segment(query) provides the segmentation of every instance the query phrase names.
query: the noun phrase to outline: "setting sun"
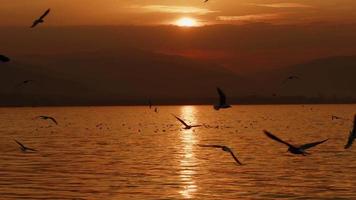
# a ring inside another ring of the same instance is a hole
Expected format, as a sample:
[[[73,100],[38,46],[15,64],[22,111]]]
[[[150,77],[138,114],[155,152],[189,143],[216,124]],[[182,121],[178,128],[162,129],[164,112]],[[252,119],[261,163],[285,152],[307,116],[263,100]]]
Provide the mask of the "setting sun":
[[[198,24],[196,20],[192,18],[185,17],[183,18],[178,19],[175,23],[177,26],[184,27],[189,27],[198,26]]]

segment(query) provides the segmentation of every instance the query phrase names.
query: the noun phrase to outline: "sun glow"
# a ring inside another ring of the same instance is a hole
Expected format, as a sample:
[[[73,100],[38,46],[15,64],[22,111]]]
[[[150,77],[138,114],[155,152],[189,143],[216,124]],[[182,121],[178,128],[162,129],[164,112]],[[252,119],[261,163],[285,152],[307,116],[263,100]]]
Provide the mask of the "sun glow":
[[[177,26],[184,27],[191,27],[198,26],[198,24],[196,20],[192,18],[185,17],[183,18],[178,19],[175,23]]]

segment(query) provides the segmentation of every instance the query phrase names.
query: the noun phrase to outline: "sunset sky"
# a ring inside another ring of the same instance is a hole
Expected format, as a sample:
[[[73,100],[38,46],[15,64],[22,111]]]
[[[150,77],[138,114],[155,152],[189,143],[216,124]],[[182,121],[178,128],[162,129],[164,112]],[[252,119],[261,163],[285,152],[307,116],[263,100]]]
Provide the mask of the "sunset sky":
[[[265,22],[279,24],[286,24],[320,22],[351,23],[356,22],[356,12],[353,12],[356,5],[356,0],[210,0],[206,4],[201,0],[90,0],[73,0],[69,1],[57,0],[38,0],[34,1],[14,0],[1,0],[0,13],[1,25],[14,25],[19,26],[26,25],[47,8],[51,8],[53,12],[48,19],[52,26],[61,25],[133,25],[177,24],[177,20],[186,17],[196,20],[195,25],[219,24],[224,23],[233,24],[237,24],[253,22]]]

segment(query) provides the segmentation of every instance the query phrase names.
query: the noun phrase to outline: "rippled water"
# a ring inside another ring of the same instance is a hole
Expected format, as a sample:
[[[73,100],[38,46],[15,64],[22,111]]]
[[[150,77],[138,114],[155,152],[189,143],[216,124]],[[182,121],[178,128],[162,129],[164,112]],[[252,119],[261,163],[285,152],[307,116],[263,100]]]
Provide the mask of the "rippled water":
[[[352,120],[331,120],[331,114],[350,119],[356,111],[356,105],[295,105],[293,106],[235,106],[231,109],[215,112],[211,106],[161,106],[158,113],[145,107],[83,107],[53,108],[0,108],[0,199],[151,199],[275,199],[280,198],[303,199],[356,199],[356,146],[349,150],[342,149],[352,125]],[[300,156],[288,154],[286,147],[269,139],[262,132],[263,128],[271,131],[285,140],[299,144],[330,138],[327,142],[309,150],[310,156]],[[202,148],[196,144],[221,144],[230,146],[244,165],[240,166],[234,163],[229,154],[218,149]],[[170,114],[175,114],[193,124],[203,124],[206,126],[184,131],[180,123]],[[22,153],[13,139],[19,140],[28,146],[37,149],[37,153]],[[48,121],[34,119],[39,115],[53,115],[59,122],[58,126],[53,125]]]

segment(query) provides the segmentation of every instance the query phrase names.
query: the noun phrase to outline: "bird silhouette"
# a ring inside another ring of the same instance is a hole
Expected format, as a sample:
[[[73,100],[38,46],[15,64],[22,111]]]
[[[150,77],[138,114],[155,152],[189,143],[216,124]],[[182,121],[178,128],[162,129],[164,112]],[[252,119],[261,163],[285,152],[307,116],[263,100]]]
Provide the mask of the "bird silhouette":
[[[270,138],[276,141],[284,144],[288,146],[289,147],[288,150],[290,153],[297,154],[301,154],[305,156],[305,155],[309,154],[306,150],[313,147],[323,143],[327,141],[329,139],[324,139],[326,140],[311,143],[303,144],[305,145],[295,146],[286,142],[269,132],[265,130],[264,129],[264,133]]]
[[[48,116],[38,116],[38,118],[45,120],[50,120],[56,124],[57,126],[58,124],[58,123],[55,118]]]
[[[352,145],[356,137],[356,114],[354,117],[353,128],[349,135],[347,143],[344,147],[346,149],[350,148]]]
[[[301,79],[297,76],[293,75],[288,77],[281,83],[284,84],[291,80],[299,80]]]
[[[30,27],[33,28],[37,26],[37,25],[44,22],[44,18],[49,14],[50,10],[51,9],[49,9],[45,11],[42,16],[41,16],[33,22],[32,26]]]
[[[24,85],[26,85],[30,83],[34,82],[34,80],[25,80],[20,83],[16,85],[16,87],[20,87]]]
[[[31,148],[27,147],[20,142],[16,140],[14,140],[20,147],[20,148],[22,152],[28,152],[29,151],[36,152],[36,150]]]
[[[11,60],[9,58],[3,55],[0,55],[0,61],[6,63],[4,62],[8,62]]]
[[[220,149],[226,152],[229,152],[231,156],[232,156],[236,163],[240,164],[238,165],[242,165],[242,164],[237,158],[234,154],[232,150],[232,149],[227,146],[219,145],[206,145],[198,144],[198,146],[203,147],[219,148]]]
[[[226,96],[223,91],[219,88],[217,86],[217,90],[219,97],[219,103],[215,105],[214,104],[214,109],[216,110],[229,108],[232,106],[226,103]]]
[[[184,125],[184,129],[188,129],[187,130],[195,127],[199,127],[203,125],[189,125],[181,119],[178,117],[172,114],[176,119]]]

